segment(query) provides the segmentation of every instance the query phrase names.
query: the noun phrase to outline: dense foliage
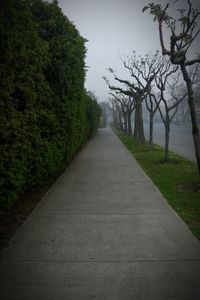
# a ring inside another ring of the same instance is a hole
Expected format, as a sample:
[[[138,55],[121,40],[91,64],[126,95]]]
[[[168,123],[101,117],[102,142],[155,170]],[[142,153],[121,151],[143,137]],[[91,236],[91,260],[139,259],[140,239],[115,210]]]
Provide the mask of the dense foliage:
[[[97,129],[100,109],[95,99],[84,90],[85,71],[85,65],[84,61],[86,50],[84,45],[85,41],[80,35],[73,24],[63,14],[56,1],[50,2],[39,0],[1,0],[0,21],[0,112],[0,204],[3,209],[9,207],[22,191],[29,187],[39,183],[45,178],[60,168],[64,161],[70,161],[74,151],[78,148],[94,134]]]

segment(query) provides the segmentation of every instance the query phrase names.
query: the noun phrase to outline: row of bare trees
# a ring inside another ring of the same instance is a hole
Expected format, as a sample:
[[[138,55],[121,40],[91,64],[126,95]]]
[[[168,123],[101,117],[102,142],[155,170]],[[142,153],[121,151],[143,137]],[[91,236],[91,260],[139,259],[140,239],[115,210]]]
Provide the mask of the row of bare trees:
[[[117,86],[111,85],[108,79],[104,78],[110,89],[110,96],[109,100],[111,104],[114,116],[115,125],[129,135],[132,135],[132,114],[134,111],[134,132],[133,134],[140,144],[145,142],[143,123],[143,117],[142,112],[143,104],[144,102],[149,113],[149,143],[151,147],[153,144],[153,121],[155,113],[159,110],[165,129],[165,161],[169,161],[169,141],[170,125],[178,109],[179,104],[184,100],[188,93],[180,96],[177,92],[177,88],[176,88],[180,81],[180,73],[177,66],[173,66],[167,58],[160,57],[157,52],[152,55],[148,54],[143,57],[139,56],[134,52],[133,56],[127,58],[122,60],[124,67],[130,72],[131,80],[124,80],[119,78],[116,74],[113,69],[109,69],[115,80],[121,84],[121,86]],[[195,79],[199,69],[195,69],[192,74]]]
[[[169,157],[169,143],[170,125],[180,105],[187,97],[190,111],[192,126],[192,131],[198,168],[200,174],[200,139],[197,119],[196,114],[196,108],[193,93],[194,86],[199,82],[199,70],[200,56],[194,58],[189,60],[187,54],[193,42],[199,34],[198,23],[196,22],[200,14],[200,10],[193,8],[190,0],[188,0],[188,10],[180,10],[181,17],[177,21],[168,15],[167,11],[172,3],[168,3],[164,8],[159,4],[152,3],[144,7],[142,11],[149,10],[150,14],[154,15],[154,20],[158,22],[159,35],[162,52],[162,56],[160,56],[158,51],[154,54],[147,54],[144,56],[137,55],[135,51],[131,56],[121,58],[124,67],[129,72],[130,78],[129,80],[118,77],[114,70],[110,68],[109,71],[113,76],[114,81],[118,84],[111,84],[107,77],[103,77],[110,89],[110,101],[114,115],[115,124],[122,129],[128,134],[132,135],[131,116],[134,111],[134,136],[140,144],[145,142],[142,111],[144,102],[149,113],[149,144],[153,146],[153,121],[155,113],[159,111],[162,120],[165,128],[165,160],[168,161]],[[163,35],[163,24],[166,24],[171,33],[169,51],[165,46],[165,41]],[[180,86],[182,78],[185,82],[185,89],[184,93],[179,94],[177,86]],[[176,33],[179,28],[180,33]]]

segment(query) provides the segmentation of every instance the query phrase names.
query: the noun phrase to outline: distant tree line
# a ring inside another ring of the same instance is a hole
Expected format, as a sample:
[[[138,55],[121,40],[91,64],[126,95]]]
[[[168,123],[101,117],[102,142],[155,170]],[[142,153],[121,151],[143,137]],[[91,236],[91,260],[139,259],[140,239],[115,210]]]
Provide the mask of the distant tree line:
[[[58,170],[65,161],[69,161],[76,150],[94,134],[98,126],[98,122],[101,111],[94,96],[84,90],[84,84],[86,69],[84,60],[86,52],[85,41],[75,27],[62,12],[58,5],[57,1],[50,2],[39,0],[1,0],[0,20],[0,119],[0,205],[4,210],[11,205],[26,188],[40,183],[44,178]]]

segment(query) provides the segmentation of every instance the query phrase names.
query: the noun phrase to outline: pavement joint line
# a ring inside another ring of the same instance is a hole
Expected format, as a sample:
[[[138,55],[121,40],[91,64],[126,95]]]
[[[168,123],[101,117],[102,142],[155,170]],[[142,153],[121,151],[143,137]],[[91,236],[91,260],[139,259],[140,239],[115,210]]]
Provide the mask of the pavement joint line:
[[[66,214],[64,213],[65,216],[124,216],[129,215],[127,216],[142,215],[169,215],[167,214],[171,215],[171,213],[170,212],[166,212],[150,213],[142,213],[138,212],[140,213],[124,214],[80,214],[82,213],[78,214]],[[48,212],[47,210],[47,214],[49,212],[66,212],[62,210],[57,211],[53,210],[49,210]],[[44,214],[40,214],[39,217],[47,215],[46,214],[45,212]],[[37,219],[37,216],[36,217]]]
[[[87,189],[82,190],[82,189],[77,190],[79,191],[72,189],[68,190],[70,189],[66,188],[66,192],[62,195],[66,195],[67,196],[69,192],[69,194],[86,193],[90,192],[96,196],[97,195],[94,189],[93,190],[89,189],[85,190]],[[103,194],[107,194],[109,192],[111,195],[114,192],[116,192],[116,190],[111,188],[107,189],[108,190],[104,189],[103,191]],[[121,191],[122,192],[126,191],[131,192],[133,192],[133,190],[129,188],[125,189],[117,190],[117,192]],[[141,192],[142,188],[141,190],[137,190],[140,192]]]
[[[148,263],[167,262],[200,262],[200,259],[161,259],[155,260],[157,259],[147,260],[96,260],[90,259],[92,260],[3,260],[1,261],[0,259],[0,264],[7,263],[11,264],[14,263]]]

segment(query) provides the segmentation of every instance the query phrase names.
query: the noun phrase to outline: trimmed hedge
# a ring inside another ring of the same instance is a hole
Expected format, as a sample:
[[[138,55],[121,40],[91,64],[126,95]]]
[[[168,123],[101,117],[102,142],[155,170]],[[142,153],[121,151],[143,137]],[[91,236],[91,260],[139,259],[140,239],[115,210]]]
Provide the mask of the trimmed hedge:
[[[0,112],[1,116],[0,121],[0,205],[3,210],[7,209],[18,198],[20,193],[29,187],[41,183],[45,178],[59,169],[65,161],[70,161],[74,152],[94,134],[97,129],[101,111],[94,97],[85,91],[84,86],[86,69],[84,60],[86,52],[85,41],[74,26],[62,12],[58,5],[57,1],[50,2],[39,0],[2,0],[0,14]]]

